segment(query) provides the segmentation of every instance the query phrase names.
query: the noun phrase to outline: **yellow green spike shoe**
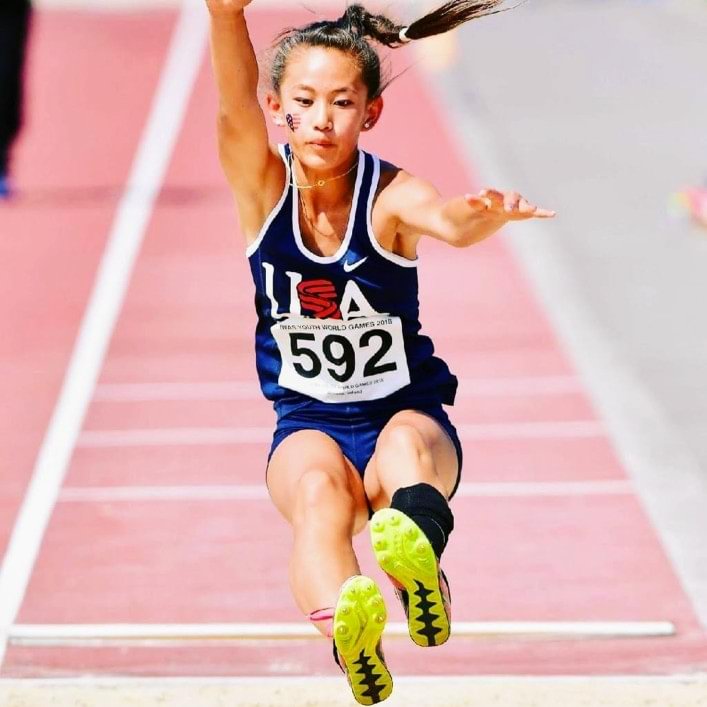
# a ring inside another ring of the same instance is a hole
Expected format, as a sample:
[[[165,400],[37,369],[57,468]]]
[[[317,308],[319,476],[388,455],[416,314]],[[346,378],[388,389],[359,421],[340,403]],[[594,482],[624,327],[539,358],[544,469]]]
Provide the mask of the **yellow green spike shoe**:
[[[333,627],[335,654],[337,661],[347,677],[355,699],[359,704],[368,705],[376,704],[390,697],[393,686],[392,678],[386,666],[381,647],[381,638],[387,617],[386,607],[381,593],[375,582],[368,577],[357,575],[348,579],[342,586],[334,614]]]
[[[396,586],[396,591],[405,609],[410,636],[416,644],[425,647],[441,645],[449,639],[451,615],[448,584],[429,541],[417,524],[405,514],[395,509],[387,508],[375,513],[370,522],[371,541],[377,561]]]

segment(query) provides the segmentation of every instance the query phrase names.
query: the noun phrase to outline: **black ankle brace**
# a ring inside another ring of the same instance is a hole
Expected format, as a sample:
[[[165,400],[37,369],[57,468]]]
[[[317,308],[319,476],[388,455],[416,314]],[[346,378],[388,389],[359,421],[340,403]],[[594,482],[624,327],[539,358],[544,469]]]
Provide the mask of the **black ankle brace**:
[[[434,487],[425,483],[420,483],[413,486],[398,489],[393,495],[391,502],[391,507],[403,513],[412,519],[425,534],[430,542],[437,557],[441,557],[454,526],[454,518],[446,498]]]

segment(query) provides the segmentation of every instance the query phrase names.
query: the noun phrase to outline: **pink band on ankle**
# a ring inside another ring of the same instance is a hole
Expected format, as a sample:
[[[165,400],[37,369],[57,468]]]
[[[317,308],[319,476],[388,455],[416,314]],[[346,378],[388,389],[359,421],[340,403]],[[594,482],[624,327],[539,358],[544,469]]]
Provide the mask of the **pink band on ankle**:
[[[329,638],[333,638],[333,620],[335,609],[332,607],[312,611],[308,616],[309,620],[314,623],[329,622],[326,626],[326,636]]]

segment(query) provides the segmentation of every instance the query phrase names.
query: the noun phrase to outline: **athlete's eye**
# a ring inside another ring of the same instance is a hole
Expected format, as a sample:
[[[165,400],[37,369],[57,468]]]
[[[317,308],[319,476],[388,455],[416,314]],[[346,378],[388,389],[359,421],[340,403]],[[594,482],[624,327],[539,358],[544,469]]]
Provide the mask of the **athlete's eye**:
[[[352,101],[347,99],[343,99],[337,102],[334,104],[343,107],[347,107],[354,104],[353,103]]]
[[[308,106],[312,104],[312,100],[311,99],[303,98],[295,98],[294,100],[298,103],[304,106]]]

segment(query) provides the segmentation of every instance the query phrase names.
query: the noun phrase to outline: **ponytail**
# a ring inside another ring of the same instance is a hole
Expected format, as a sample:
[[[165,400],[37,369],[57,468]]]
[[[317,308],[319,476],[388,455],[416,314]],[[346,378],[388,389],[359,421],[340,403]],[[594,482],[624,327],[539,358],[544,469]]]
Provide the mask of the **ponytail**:
[[[307,46],[337,49],[354,56],[361,68],[362,78],[368,89],[369,99],[380,95],[389,82],[383,83],[381,77],[380,59],[376,51],[368,42],[367,37],[389,48],[398,48],[411,41],[447,32],[470,20],[502,12],[513,8],[502,8],[503,0],[450,0],[441,6],[407,26],[397,23],[384,15],[371,13],[358,3],[348,6],[342,16],[336,20],[317,21],[300,28],[289,28],[282,31],[276,38],[270,60],[270,80],[272,88],[279,93],[288,58],[293,50],[299,46]]]
[[[355,4],[348,7],[339,22],[346,22],[353,33],[361,37],[368,37],[388,47],[397,48],[410,41],[429,37],[447,32],[470,20],[502,12],[512,8],[500,8],[505,0],[451,0],[407,26],[397,24],[387,17],[370,13],[361,4]]]

